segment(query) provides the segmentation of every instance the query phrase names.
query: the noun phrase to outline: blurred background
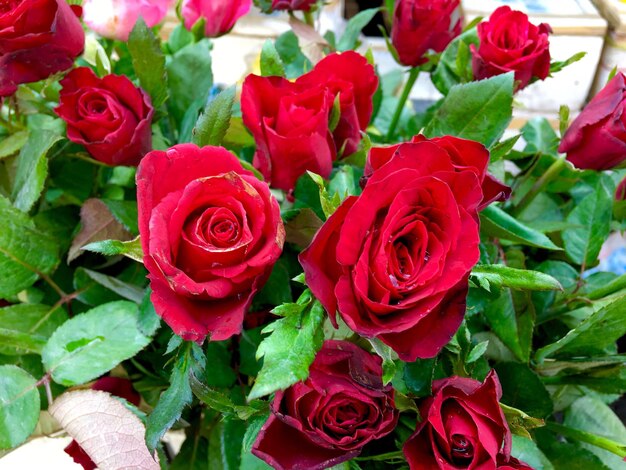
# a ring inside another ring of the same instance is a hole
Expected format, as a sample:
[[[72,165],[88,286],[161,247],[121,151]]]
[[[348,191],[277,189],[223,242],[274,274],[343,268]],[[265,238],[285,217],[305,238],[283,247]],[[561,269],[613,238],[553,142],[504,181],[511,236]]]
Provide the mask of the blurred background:
[[[533,23],[549,23],[553,30],[550,49],[553,60],[565,60],[580,51],[586,52],[585,57],[551,78],[534,83],[516,95],[515,115],[510,131],[514,132],[534,116],[545,116],[557,129],[559,108],[562,104],[570,107],[572,119],[593,95],[605,84],[610,73],[615,67],[626,73],[626,0],[462,0],[462,13],[466,25],[477,17],[487,17],[498,7],[504,5],[527,13]],[[259,56],[264,41],[290,30],[289,18],[286,13],[263,14],[255,8],[239,21],[231,33],[213,41],[213,72],[216,84],[228,85],[240,82],[247,74],[259,71]],[[27,470],[45,467],[49,470],[81,469],[63,450],[71,438],[39,438],[0,458],[0,470]],[[372,50],[381,75],[396,74],[398,90],[402,85],[404,71],[393,59],[387,49],[381,29],[388,31],[389,19],[380,12],[364,30],[361,51]],[[382,6],[384,0],[328,0],[318,19],[317,29],[323,35],[329,31],[340,37],[348,19],[364,9]],[[626,241],[616,233],[608,242],[603,252],[603,261],[599,269],[613,271],[619,274],[626,274]],[[422,74],[412,93],[413,106],[424,110],[441,96],[431,83],[428,74]],[[180,22],[172,10],[162,30],[162,35],[167,37]],[[183,439],[173,433],[168,436],[171,447],[176,451]],[[622,401],[617,403],[621,417],[626,416],[626,404]],[[47,435],[46,430],[41,428],[41,435]]]

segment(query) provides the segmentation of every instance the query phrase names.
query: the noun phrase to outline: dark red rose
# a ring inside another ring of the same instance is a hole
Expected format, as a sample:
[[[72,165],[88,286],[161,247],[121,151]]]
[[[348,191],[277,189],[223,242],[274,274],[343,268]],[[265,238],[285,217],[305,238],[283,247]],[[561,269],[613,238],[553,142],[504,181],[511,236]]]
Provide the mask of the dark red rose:
[[[83,145],[93,158],[110,165],[137,165],[143,156],[152,149],[152,140],[151,124],[154,111],[149,97],[144,91],[136,87],[126,76],[108,75],[100,80],[89,67],[81,67],[73,70],[61,81],[63,87],[60,93],[60,105],[54,110],[67,124],[67,134],[70,141]]]
[[[489,153],[485,146],[477,142],[450,136],[445,136],[428,139],[421,134],[412,138],[411,143],[430,141],[448,152],[452,165],[459,171],[468,170],[474,172],[482,185],[483,197],[479,211],[493,202],[507,200],[511,193],[511,188],[502,183],[488,173]],[[366,162],[364,178],[369,179],[375,170],[387,163],[395,154],[401,144],[385,147],[373,147],[370,151]]]
[[[513,457],[510,457],[507,462],[505,456],[502,454],[498,456],[498,463],[497,470],[535,470],[527,464]]]
[[[319,470],[333,466],[359,455],[364,445],[391,433],[397,424],[398,413],[394,405],[394,394],[392,386],[383,386],[381,359],[346,341],[326,341],[311,366],[309,378],[283,391],[277,392],[271,407],[272,413],[260,432],[251,452],[278,470]]]
[[[363,56],[350,51],[339,54],[331,54],[317,64],[314,69],[294,82],[278,77],[263,77],[249,75],[243,84],[241,106],[244,123],[254,136],[258,147],[252,163],[275,188],[290,190],[295,186],[296,180],[308,170],[326,177],[330,175],[333,161],[339,156],[348,156],[356,150],[361,139],[361,132],[367,128],[372,114],[372,98],[379,84],[374,69]],[[340,116],[335,130],[329,128],[334,102],[338,94],[340,103]]]
[[[620,71],[590,102],[572,123],[565,134],[559,148],[559,152],[567,153],[567,160],[580,169],[605,170],[616,167],[626,160],[626,76]]]
[[[618,186],[616,190],[616,194],[615,196],[617,200],[626,200],[626,177]]]
[[[452,16],[459,5],[460,0],[398,0],[395,7],[391,35],[393,45],[397,52],[400,62],[405,66],[415,67],[429,61],[424,56],[429,49],[441,53],[446,47],[461,31],[461,19],[453,23]]]
[[[317,0],[272,0],[272,10],[285,10],[298,11],[296,10],[305,11],[309,11],[317,2]]]
[[[139,394],[134,389],[130,380],[116,377],[103,377],[95,382],[91,388],[94,390],[104,391],[124,399],[136,406],[139,406],[141,398]],[[86,470],[94,470],[97,468],[95,464],[89,456],[75,440],[73,440],[64,450],[76,463],[80,465]]]
[[[202,341],[208,334],[213,341],[224,340],[241,331],[243,319],[255,293],[263,286],[282,251],[285,235],[279,207],[267,184],[258,180],[251,171],[244,170],[236,157],[222,147],[199,147],[183,143],[168,150],[150,152],[140,163],[137,174],[139,225],[145,265],[148,270],[152,291],[151,298],[157,312],[176,334],[187,340]]]
[[[75,59],[82,53],[84,46],[84,32],[76,14],[80,9],[73,9],[63,0],[3,0],[0,4],[0,96],[7,96],[13,94],[19,84],[34,82],[45,79],[51,75],[71,68]]]
[[[511,436],[507,422],[498,402],[502,394],[497,376],[493,370],[482,384],[478,381],[467,378],[453,377],[433,382],[433,396],[423,401],[420,407],[421,422],[417,424],[416,431],[403,446],[403,451],[411,469],[435,469],[446,470],[475,469],[495,469],[498,461],[508,462],[510,458]]]
[[[480,43],[478,48],[474,45],[470,45],[473,72],[476,79],[482,79],[510,72],[515,72],[515,79],[518,83],[518,90],[526,87],[533,77],[543,80],[550,74],[549,34],[552,32],[550,26],[543,23],[537,26],[529,22],[528,16],[523,12],[511,10],[509,6],[501,6],[493,12],[488,21],[480,23],[477,28]]]
[[[483,199],[480,183],[483,177],[474,166],[465,168],[458,165],[446,149],[432,142],[423,141],[398,146],[393,157],[373,173],[360,196],[350,196],[325,223],[300,258],[309,287],[324,306],[334,323],[336,310],[352,330],[366,337],[378,337],[393,349],[406,361],[435,356],[456,332],[464,317],[469,273],[479,258],[479,223],[477,210]]]

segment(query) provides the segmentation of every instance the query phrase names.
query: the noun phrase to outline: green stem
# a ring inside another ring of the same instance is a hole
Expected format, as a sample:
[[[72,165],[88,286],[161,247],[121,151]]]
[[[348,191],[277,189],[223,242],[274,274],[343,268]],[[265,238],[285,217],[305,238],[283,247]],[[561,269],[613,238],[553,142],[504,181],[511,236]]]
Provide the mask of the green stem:
[[[512,216],[517,216],[525,210],[535,198],[538,194],[542,192],[549,183],[555,179],[566,166],[566,161],[564,157],[561,157],[556,160],[540,178],[534,184],[512,211]]]
[[[556,433],[561,435],[566,438],[577,440],[581,442],[587,443],[611,452],[622,458],[626,457],[626,445],[614,441],[605,437],[565,426],[554,422],[546,422],[546,427]]]
[[[307,24],[313,28],[315,29],[315,20],[312,12],[310,11],[305,11],[303,12],[305,23]]]
[[[412,68],[409,72],[409,76],[407,81],[405,85],[394,114],[391,122],[389,128],[387,135],[387,141],[391,142],[395,134],[396,128],[407,100],[410,94],[413,87],[419,76],[420,68]]]

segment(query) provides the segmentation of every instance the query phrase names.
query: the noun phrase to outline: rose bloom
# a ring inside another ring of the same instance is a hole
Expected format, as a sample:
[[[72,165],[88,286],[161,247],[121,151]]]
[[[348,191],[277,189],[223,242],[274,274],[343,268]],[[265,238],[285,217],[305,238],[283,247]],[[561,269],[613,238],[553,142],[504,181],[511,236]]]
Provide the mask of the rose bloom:
[[[510,457],[507,462],[505,457],[502,453],[498,457],[498,462],[497,470],[535,470],[527,464],[513,457]]]
[[[441,53],[446,47],[461,31],[461,19],[453,23],[452,16],[459,5],[460,0],[398,0],[395,5],[391,35],[392,43],[397,52],[401,64],[412,67],[420,65],[428,61],[424,56],[429,49]]]
[[[156,311],[177,335],[186,340],[203,341],[208,334],[213,341],[225,340],[241,331],[243,319],[256,292],[263,286],[282,251],[285,235],[279,206],[266,183],[258,180],[252,172],[243,169],[237,158],[222,147],[199,147],[183,143],[168,150],[151,152],[140,163],[137,174],[139,225],[145,265],[148,270],[152,291],[151,298]]]
[[[392,386],[383,386],[381,359],[346,341],[328,340],[318,353],[310,369],[310,376],[304,381],[296,384],[284,391],[277,392],[271,406],[271,415],[261,430],[251,452],[278,470],[321,470],[356,457],[367,443],[383,437],[393,431],[397,423],[398,413],[394,405],[394,394]]]
[[[538,27],[530,22],[528,16],[523,12],[511,10],[509,6],[501,6],[493,12],[488,21],[480,23],[477,27],[480,44],[478,48],[474,45],[470,45],[473,72],[476,79],[482,79],[510,72],[515,72],[515,79],[518,83],[518,89],[523,89],[528,85],[533,77],[543,80],[550,74],[549,34],[552,32],[550,26],[542,23]]]
[[[324,306],[334,324],[336,310],[351,329],[363,336],[379,338],[397,352],[402,360],[413,361],[417,358],[434,357],[456,332],[464,316],[470,271],[479,259],[479,228],[478,209],[483,203],[484,195],[481,189],[489,156],[485,149],[477,154],[476,144],[455,140],[457,155],[441,140],[423,141],[372,151],[372,156],[379,152],[392,154],[388,161],[375,169],[361,195],[348,197],[329,218],[300,257],[308,286]],[[459,155],[466,155],[477,160],[469,164],[460,164]],[[370,167],[377,158],[370,157]]]
[[[139,406],[142,397],[135,391],[130,380],[116,377],[104,377],[99,379],[92,385],[91,389],[108,392],[113,395],[124,399],[135,406]],[[73,440],[64,450],[76,463],[80,465],[86,470],[95,470],[97,467],[91,458],[82,448],[77,441]]]
[[[83,0],[83,20],[91,29],[103,37],[126,41],[140,16],[149,28],[155,26],[163,20],[168,10],[173,4],[175,0]]]
[[[54,112],[67,123],[67,135],[71,141],[83,145],[93,158],[109,165],[137,165],[142,157],[151,150],[152,138],[151,124],[154,111],[149,97],[144,91],[136,87],[126,76],[109,75],[99,79],[90,68],[81,67],[73,70],[61,81],[60,103]]]
[[[248,13],[252,5],[252,0],[183,0],[182,7],[182,13],[185,27],[190,31],[196,22],[202,18],[206,19],[205,32],[206,37],[217,37],[227,33],[232,29],[238,19]]]
[[[565,134],[559,148],[559,152],[567,153],[567,159],[579,169],[604,170],[614,168],[626,160],[626,76],[620,71],[590,102],[572,123]]]
[[[75,59],[84,51],[84,35],[82,27],[77,17],[80,13],[80,7],[71,7],[63,0],[4,0],[0,5],[0,97],[13,94],[19,84],[35,82],[45,79],[54,74],[71,68]]]
[[[473,379],[456,377],[447,378],[433,382],[433,396],[423,401],[420,407],[420,415],[422,419],[417,425],[416,431],[403,446],[403,451],[411,469],[425,469],[456,470],[465,469],[528,468],[523,466],[515,466],[517,461],[510,458],[511,442],[511,434],[505,417],[500,407],[501,387],[495,372],[491,371],[483,383]]]
[[[272,4],[271,6],[272,10],[285,10],[298,11],[296,10],[305,11],[309,11],[317,2],[317,0],[272,0]]]
[[[367,128],[372,114],[372,98],[378,86],[378,81],[374,69],[362,55],[351,51],[338,54],[331,54],[318,63],[313,70],[293,82],[280,77],[263,77],[249,75],[243,83],[241,106],[244,123],[254,136],[257,146],[253,164],[273,187],[289,191],[294,188],[298,178],[308,170],[327,178],[330,174],[333,161],[339,156],[347,156],[355,152],[361,139],[361,132]],[[331,130],[329,124],[334,103],[338,94],[340,115],[335,129]]]

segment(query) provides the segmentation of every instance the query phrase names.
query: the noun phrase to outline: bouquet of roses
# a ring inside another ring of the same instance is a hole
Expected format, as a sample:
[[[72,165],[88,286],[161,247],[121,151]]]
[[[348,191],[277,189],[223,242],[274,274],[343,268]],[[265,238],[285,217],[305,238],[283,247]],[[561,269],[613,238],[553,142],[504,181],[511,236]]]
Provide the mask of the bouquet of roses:
[[[256,72],[232,88],[213,84],[210,39],[227,33],[252,6],[249,0],[86,0],[5,0],[0,5],[0,446],[5,452],[36,436],[62,434],[75,439],[65,450],[85,468],[338,469],[626,469],[626,429],[611,406],[626,389],[626,356],[616,344],[626,332],[626,277],[596,267],[606,238],[626,227],[626,172],[619,167],[626,159],[626,76],[617,72],[573,122],[563,106],[558,131],[544,118],[531,119],[517,132],[509,130],[516,92],[561,70],[582,55],[556,62],[549,51],[551,28],[505,6],[463,27],[458,0],[392,0],[352,17],[342,34],[318,31],[317,20],[325,5],[311,0],[260,0],[254,8],[288,11],[291,30],[263,44]],[[360,30],[384,10],[388,49],[401,66],[380,74],[372,52],[359,46]],[[408,100],[419,74],[428,74],[443,97],[421,113]],[[158,26],[173,6],[181,21],[167,37]],[[172,449],[169,430],[185,435],[181,448]]]

